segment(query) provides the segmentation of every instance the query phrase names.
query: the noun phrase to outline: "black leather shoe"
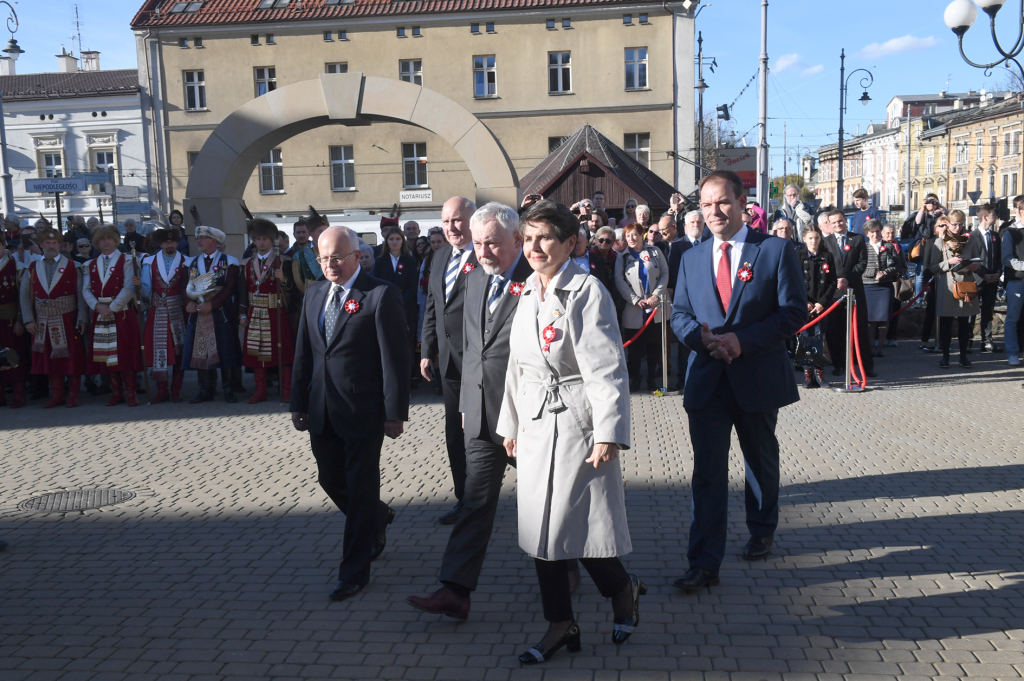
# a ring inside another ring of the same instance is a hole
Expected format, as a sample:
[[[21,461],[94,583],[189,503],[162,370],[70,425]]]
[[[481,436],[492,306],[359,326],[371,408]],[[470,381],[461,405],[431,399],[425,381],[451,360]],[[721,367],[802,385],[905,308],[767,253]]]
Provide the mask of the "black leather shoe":
[[[364,587],[360,585],[356,584],[339,581],[332,592],[328,595],[331,601],[340,601],[350,598],[360,592]]]
[[[939,365],[939,367],[943,369],[948,369],[950,366],[949,359],[948,357],[944,357],[940,360]]]
[[[675,587],[687,593],[694,593],[700,591],[706,587],[717,586],[720,582],[718,575],[703,569],[697,568],[690,568],[681,579],[677,579],[674,583]]]
[[[639,607],[639,597],[647,594],[648,588],[636,575],[630,574],[629,576],[632,592],[633,605],[631,618],[615,618],[613,622],[614,623],[612,640],[614,644],[620,645],[626,641],[635,630],[638,625],[640,620]]]
[[[577,622],[574,620],[560,640],[548,650],[541,644],[537,645],[525,652],[519,655],[519,660],[522,665],[532,665],[544,662],[548,659],[558,650],[565,646],[569,652],[579,652],[581,648],[580,631]]]
[[[197,404],[211,401],[214,399],[214,395],[212,392],[204,391],[199,393],[196,397],[188,401],[191,404]]]
[[[237,399],[233,391],[229,388],[225,388],[224,393],[224,401],[227,403],[236,403]]]
[[[963,368],[972,368],[973,366],[972,362],[968,359],[966,357],[962,357],[959,362],[959,366]]]
[[[763,537],[751,536],[746,545],[742,553],[743,560],[748,561],[753,561],[766,559],[770,553],[770,548],[773,542],[773,537]]]
[[[451,510],[440,518],[438,522],[443,525],[452,525],[456,523],[461,515],[464,506],[460,500]]]
[[[845,372],[841,367],[834,367],[832,371],[832,375],[835,376],[842,376],[846,373]]]
[[[378,531],[372,548],[371,557],[371,561],[376,560],[382,553],[386,546],[386,536],[387,526],[393,523],[396,516],[395,511],[389,507],[387,516],[382,526]]]

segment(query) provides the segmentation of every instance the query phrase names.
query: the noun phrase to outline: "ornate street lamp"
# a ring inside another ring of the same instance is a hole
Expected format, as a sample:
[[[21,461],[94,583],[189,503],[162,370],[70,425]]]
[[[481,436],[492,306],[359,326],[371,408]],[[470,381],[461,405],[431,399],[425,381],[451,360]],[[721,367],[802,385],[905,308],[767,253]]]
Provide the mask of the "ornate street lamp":
[[[843,119],[846,109],[848,98],[848,90],[849,80],[856,74],[860,72],[866,73],[859,82],[864,94],[857,100],[866,106],[871,100],[866,89],[873,84],[873,74],[868,70],[863,68],[852,71],[849,76],[845,76],[845,50],[841,50],[840,86],[840,107],[838,141],[837,206],[841,211],[845,204],[843,196],[844,186],[844,134]]]
[[[1007,0],[954,0],[947,7],[944,13],[944,22],[957,35],[960,53],[965,62],[975,67],[983,69],[986,76],[991,76],[992,69],[1006,63],[1013,63],[1024,81],[1024,70],[1017,58],[1024,49],[1024,0],[1022,0],[1019,15],[1019,34],[1012,47],[1007,51],[1001,46],[996,34],[995,21],[996,15]],[[978,7],[989,15],[993,42],[1001,58],[986,64],[976,63],[966,56],[963,46],[963,37],[977,19]]]
[[[2,171],[0,187],[2,191],[3,212],[6,214],[15,212],[14,197],[12,177],[9,171],[7,159],[7,145],[2,104],[2,97],[0,97],[0,167]],[[13,62],[24,52],[18,45],[14,35],[19,26],[18,19],[13,6],[6,0],[0,0],[0,4],[5,5],[9,11],[6,23],[11,36],[8,45],[3,51]]]

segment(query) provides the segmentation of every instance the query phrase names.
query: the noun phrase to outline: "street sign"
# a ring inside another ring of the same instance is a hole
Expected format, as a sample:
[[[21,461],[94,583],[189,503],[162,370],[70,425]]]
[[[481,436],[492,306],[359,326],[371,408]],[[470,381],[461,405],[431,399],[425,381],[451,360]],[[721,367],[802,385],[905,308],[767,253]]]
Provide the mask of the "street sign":
[[[66,193],[79,192],[83,192],[87,190],[87,182],[79,178],[39,178],[35,179],[26,179],[26,192],[33,193],[53,193],[62,192]]]
[[[151,210],[151,205],[147,202],[122,202],[118,201],[116,205],[118,215],[149,214]]]
[[[140,193],[139,187],[131,185],[116,185],[114,188],[114,197],[119,200],[127,200],[134,201],[138,200]]]
[[[971,191],[967,193],[968,197],[970,198],[973,204],[976,204],[980,197],[982,192],[980,191]]]
[[[769,202],[769,207],[771,211],[774,211],[778,209],[780,203],[778,199],[770,199]]]
[[[889,212],[902,212],[904,209],[904,204],[889,204]]]
[[[109,181],[109,177],[107,172],[93,172],[83,173],[76,173],[71,177],[84,180],[89,185],[100,185]]]
[[[433,201],[432,190],[409,190],[400,192],[399,201],[401,203],[416,203],[431,202]]]

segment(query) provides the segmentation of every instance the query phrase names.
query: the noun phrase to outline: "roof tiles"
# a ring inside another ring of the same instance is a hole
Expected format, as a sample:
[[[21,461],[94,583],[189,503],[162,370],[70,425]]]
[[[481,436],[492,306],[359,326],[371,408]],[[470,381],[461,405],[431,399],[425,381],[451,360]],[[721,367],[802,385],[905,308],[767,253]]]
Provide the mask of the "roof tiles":
[[[4,101],[21,101],[106,96],[137,93],[139,90],[138,69],[82,71],[72,73],[42,73],[7,76],[0,76],[0,91]]]

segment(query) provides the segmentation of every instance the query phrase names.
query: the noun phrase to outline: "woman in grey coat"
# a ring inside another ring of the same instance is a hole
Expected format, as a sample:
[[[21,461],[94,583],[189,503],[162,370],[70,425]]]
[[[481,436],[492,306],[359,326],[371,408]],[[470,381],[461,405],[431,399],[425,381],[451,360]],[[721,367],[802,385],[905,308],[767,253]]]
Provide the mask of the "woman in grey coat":
[[[618,453],[630,447],[630,407],[625,363],[612,298],[599,281],[570,259],[578,233],[578,221],[566,207],[547,200],[534,204],[519,218],[525,255],[535,271],[527,281],[513,320],[505,394],[496,430],[503,437],[509,456],[516,458],[519,544],[535,561],[548,630],[541,642],[519,656],[523,665],[543,662],[562,646],[573,652],[580,650],[580,635],[570,600],[568,560],[579,559],[605,597],[612,599],[614,615],[613,643],[622,644],[639,623],[639,598],[647,588],[637,577],[627,573],[618,557],[632,551],[624,503],[624,487]]]
[[[640,387],[640,365],[645,353],[647,358],[647,389],[654,390],[657,385],[661,364],[662,324],[665,320],[664,310],[657,308],[660,295],[666,291],[669,279],[668,260],[656,246],[643,244],[643,230],[637,222],[625,228],[624,236],[628,247],[615,262],[615,285],[620,295],[627,303],[622,312],[623,340],[632,338],[653,313],[655,318],[628,348],[628,371],[630,392],[636,392]]]
[[[977,264],[964,266],[965,262],[981,257],[981,244],[976,240],[969,240],[961,221],[943,217],[936,222],[936,228],[945,223],[945,233],[933,240],[927,259],[929,270],[936,275],[934,279],[939,346],[942,352],[940,368],[949,368],[953,319],[957,319],[960,358],[959,365],[969,369],[972,365],[967,355],[968,345],[973,332],[970,322],[981,311],[976,288],[977,279],[975,272],[978,268]],[[969,301],[957,299],[954,295],[954,285],[961,282],[975,283],[975,296]]]

